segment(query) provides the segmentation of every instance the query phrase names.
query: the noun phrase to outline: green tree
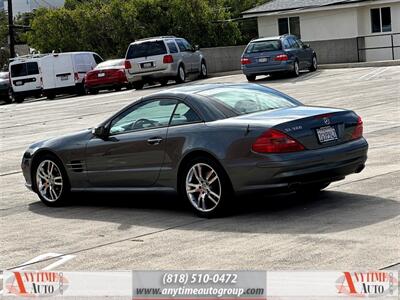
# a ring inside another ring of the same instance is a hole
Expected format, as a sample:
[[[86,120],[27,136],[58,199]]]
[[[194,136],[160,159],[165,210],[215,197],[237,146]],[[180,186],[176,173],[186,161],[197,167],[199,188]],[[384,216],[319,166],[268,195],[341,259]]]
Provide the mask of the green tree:
[[[8,42],[8,16],[6,12],[7,11],[2,10],[1,12],[0,10],[0,70],[2,70],[4,66],[8,64],[9,55]]]

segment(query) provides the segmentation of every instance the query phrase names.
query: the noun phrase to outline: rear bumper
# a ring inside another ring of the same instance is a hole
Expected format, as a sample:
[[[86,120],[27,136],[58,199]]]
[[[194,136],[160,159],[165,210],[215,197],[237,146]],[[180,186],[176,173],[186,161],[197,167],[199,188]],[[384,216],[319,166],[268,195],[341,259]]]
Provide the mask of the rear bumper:
[[[13,95],[15,96],[26,97],[34,97],[41,96],[42,92],[42,89],[33,89],[35,90],[19,91],[13,91]]]
[[[290,61],[282,62],[279,64],[274,65],[256,66],[248,67],[250,66],[243,65],[242,68],[243,73],[247,76],[252,75],[265,75],[270,73],[279,72],[285,72],[292,71],[294,67],[293,66],[293,61],[288,60]]]
[[[171,78],[176,76],[177,74],[177,66],[174,65],[176,64],[169,64],[166,69],[160,70],[156,70],[152,71],[152,70],[138,72],[132,73],[131,71],[127,70],[126,71],[126,75],[129,82],[143,81],[150,80],[155,80],[163,78]]]
[[[110,88],[119,86],[123,86],[128,84],[128,81],[126,80],[121,79],[117,79],[115,80],[99,81],[93,80],[95,81],[91,81],[89,80],[85,81],[85,87],[90,88],[98,88],[96,89],[103,88]]]
[[[230,175],[233,186],[236,192],[240,193],[244,192],[260,190],[277,189],[292,190],[302,185],[320,182],[328,182],[337,181],[342,179],[349,174],[361,172],[365,165],[367,158],[368,145],[364,138],[363,138],[337,146],[314,150],[308,150],[296,153],[263,155],[253,154],[261,157],[250,163],[238,166],[226,166],[227,171]]]

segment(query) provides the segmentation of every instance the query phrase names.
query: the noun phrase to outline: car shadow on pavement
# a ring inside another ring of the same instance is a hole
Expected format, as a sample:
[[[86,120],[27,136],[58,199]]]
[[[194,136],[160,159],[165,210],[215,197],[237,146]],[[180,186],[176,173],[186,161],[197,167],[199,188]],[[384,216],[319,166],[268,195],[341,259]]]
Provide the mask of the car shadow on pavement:
[[[256,195],[249,197],[239,197],[236,201],[232,212],[227,216],[194,223],[192,221],[201,220],[192,213],[187,204],[178,199],[177,195],[153,194],[96,194],[75,194],[69,206],[54,208],[47,207],[39,202],[29,204],[29,211],[52,218],[70,219],[71,221],[86,220],[115,223],[120,224],[119,230],[125,230],[135,226],[151,227],[158,230],[171,226],[171,222],[182,230],[191,230],[225,232],[272,233],[303,234],[318,234],[345,231],[370,225],[397,217],[400,213],[400,203],[394,200],[373,196],[334,191],[326,191],[314,196],[305,198],[295,195],[282,195],[269,197]]]

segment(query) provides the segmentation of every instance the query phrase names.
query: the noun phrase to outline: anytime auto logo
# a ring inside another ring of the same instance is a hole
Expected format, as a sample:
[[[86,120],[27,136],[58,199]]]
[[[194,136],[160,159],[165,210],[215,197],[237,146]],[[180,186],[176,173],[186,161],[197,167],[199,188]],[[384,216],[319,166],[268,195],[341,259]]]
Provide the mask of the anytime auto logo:
[[[343,275],[338,278],[336,284],[338,294],[341,294],[346,296],[371,297],[377,297],[381,296],[390,295],[395,296],[398,292],[398,282],[397,273],[388,271],[378,271],[376,272],[343,272]]]
[[[11,275],[5,278],[4,291],[4,295],[31,296],[49,296],[62,295],[69,285],[69,283],[67,279],[62,272],[36,271],[15,271],[17,272],[8,273]]]

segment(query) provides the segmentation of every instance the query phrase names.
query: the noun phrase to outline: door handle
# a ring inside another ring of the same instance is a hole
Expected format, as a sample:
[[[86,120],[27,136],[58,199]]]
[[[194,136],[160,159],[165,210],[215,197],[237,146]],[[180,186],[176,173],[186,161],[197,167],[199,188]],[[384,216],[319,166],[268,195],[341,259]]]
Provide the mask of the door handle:
[[[152,138],[151,138],[147,140],[148,144],[153,145],[157,145],[161,143],[163,139],[159,137],[154,137]]]

